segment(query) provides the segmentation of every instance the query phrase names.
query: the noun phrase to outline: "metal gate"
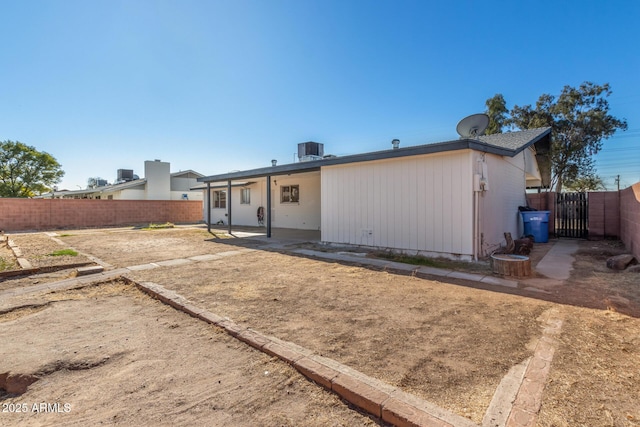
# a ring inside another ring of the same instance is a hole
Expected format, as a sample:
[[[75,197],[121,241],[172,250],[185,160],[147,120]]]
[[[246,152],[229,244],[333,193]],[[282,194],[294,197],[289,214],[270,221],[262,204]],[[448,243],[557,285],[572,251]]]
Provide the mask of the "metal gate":
[[[588,200],[587,193],[557,193],[556,204],[555,232],[557,237],[588,238]]]

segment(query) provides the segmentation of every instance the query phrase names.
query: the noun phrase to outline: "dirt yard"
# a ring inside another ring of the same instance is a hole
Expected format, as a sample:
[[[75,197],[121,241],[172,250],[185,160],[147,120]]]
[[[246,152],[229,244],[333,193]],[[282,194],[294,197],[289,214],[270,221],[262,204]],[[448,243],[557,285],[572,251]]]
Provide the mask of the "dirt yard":
[[[19,304],[30,306],[0,315],[0,377],[9,370],[12,376],[22,375],[22,382],[11,382],[24,387],[32,381],[25,393],[14,397],[6,393],[0,394],[0,425],[93,425],[106,424],[147,425],[201,425],[204,419],[208,425],[280,425],[287,426],[310,425],[374,425],[373,421],[344,405],[338,397],[312,384],[289,366],[241,343],[214,327],[192,318],[150,298],[133,287],[118,281],[82,289],[22,298]],[[49,410],[38,405],[43,402],[50,404]],[[14,395],[23,391],[13,389]]]
[[[138,230],[117,229],[72,231],[58,236],[57,248],[71,247],[111,267],[125,267],[208,254],[219,254],[218,259],[135,270],[127,276],[136,281],[153,281],[186,297],[199,306],[248,327],[300,345],[430,401],[480,424],[496,388],[509,369],[532,355],[532,343],[541,336],[541,316],[552,309],[561,313],[565,323],[542,400],[542,407],[538,421],[539,426],[591,425],[640,426],[640,319],[615,311],[621,307],[631,314],[640,304],[640,276],[602,269],[604,253],[621,250],[607,242],[582,242],[569,284],[539,292],[488,290],[378,271],[360,266],[336,264],[264,249],[260,242],[243,239],[218,239],[201,229]],[[114,318],[106,340],[107,332],[92,333],[76,338],[75,344],[92,348],[144,333],[148,339],[151,320],[165,324],[155,339],[135,340],[140,346],[125,351],[114,347],[110,358],[87,370],[74,370],[65,365],[30,386],[21,397],[0,396],[0,403],[48,399],[55,390],[72,386],[79,372],[103,387],[112,385],[114,372],[123,374],[118,381],[147,382],[127,408],[115,408],[91,398],[89,390],[62,396],[77,410],[72,420],[84,420],[86,410],[99,420],[131,421],[145,419],[169,423],[198,420],[203,406],[213,405],[221,418],[231,407],[250,417],[252,405],[263,410],[254,418],[228,419],[232,422],[271,425],[365,425],[373,421],[352,410],[301,377],[288,366],[256,353],[255,357],[278,366],[263,371],[278,372],[285,384],[293,378],[300,388],[293,403],[271,401],[285,398],[283,382],[268,382],[278,396],[256,384],[252,404],[241,400],[228,407],[214,403],[219,395],[189,390],[185,382],[165,382],[163,376],[168,367],[154,369],[144,360],[167,361],[169,356],[140,356],[173,347],[195,349],[176,360],[189,356],[189,371],[181,373],[206,382],[212,378],[209,354],[229,353],[229,361],[243,358],[233,351],[254,352],[213,328],[199,323],[121,285],[108,285],[99,297],[80,298],[66,324],[88,320],[99,307],[108,307]],[[49,324],[71,312],[60,301],[13,319],[11,312],[1,315],[0,339],[28,335],[6,354],[28,345],[53,359],[67,344],[52,348],[42,340],[49,333],[28,323],[47,315]],[[43,233],[10,236],[29,258],[50,251],[51,238]],[[71,270],[6,280],[0,284],[0,291],[60,279]],[[183,396],[185,411],[154,406],[154,398],[172,391]],[[18,361],[0,354],[0,373],[13,370]],[[124,367],[141,363],[143,375],[135,375]],[[129,357],[122,365],[113,365],[121,350]],[[301,418],[310,405],[315,409],[315,419]],[[226,348],[207,348],[223,338]],[[178,318],[191,325],[171,328]],[[47,381],[55,376],[61,382],[50,388]],[[252,359],[251,366],[260,366],[255,372],[262,372],[262,365]],[[47,363],[25,370],[35,373]],[[152,418],[155,409],[165,418]],[[605,310],[580,307],[597,307],[600,300]],[[86,357],[95,362],[95,354],[88,352]],[[75,329],[95,327],[80,323]],[[254,386],[242,386],[246,393]]]

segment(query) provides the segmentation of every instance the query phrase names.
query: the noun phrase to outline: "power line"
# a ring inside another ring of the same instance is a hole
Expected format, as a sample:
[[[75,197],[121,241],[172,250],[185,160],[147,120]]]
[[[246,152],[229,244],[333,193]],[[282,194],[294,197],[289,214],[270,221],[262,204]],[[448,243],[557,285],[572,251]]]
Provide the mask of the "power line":
[[[628,159],[624,159],[604,161],[596,160],[593,164],[598,167],[605,168],[629,168],[633,169],[637,168],[640,169],[640,159],[636,160],[626,158]]]

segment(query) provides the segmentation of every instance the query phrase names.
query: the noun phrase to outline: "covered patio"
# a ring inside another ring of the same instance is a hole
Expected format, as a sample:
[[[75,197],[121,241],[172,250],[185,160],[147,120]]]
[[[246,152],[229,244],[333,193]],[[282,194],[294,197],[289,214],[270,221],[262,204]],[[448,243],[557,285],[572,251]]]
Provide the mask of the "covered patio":
[[[318,230],[306,230],[286,228],[280,228],[272,227],[270,236],[267,235],[267,231],[265,227],[234,226],[232,232],[229,232],[229,227],[225,228],[216,228],[215,226],[207,225],[208,231],[213,234],[229,234],[235,238],[251,240],[267,243],[271,246],[283,246],[308,242],[315,243],[320,242],[322,233]]]
[[[206,184],[205,207],[205,221],[210,232],[217,222],[212,216],[212,211],[222,206],[214,193],[224,191],[224,215],[228,234],[239,236],[246,232],[255,237],[271,238],[276,228],[278,236],[296,239],[303,235],[313,237],[313,240],[320,240],[320,166],[325,162],[318,160],[283,165],[211,176],[198,179]],[[241,196],[243,189],[256,190],[259,201],[250,205],[254,211],[250,215],[259,216],[256,207],[262,208],[262,222],[256,217],[255,224],[261,222],[264,227],[255,227],[247,226],[246,213],[243,213],[243,225],[235,221],[236,213],[235,209],[241,208],[247,210],[249,205],[239,205],[234,197]],[[282,212],[296,207],[291,216],[297,218],[295,225],[288,225],[282,216],[277,223],[282,226],[278,227],[273,226],[276,207]],[[273,194],[279,188],[281,194]],[[287,201],[282,199],[289,196]],[[264,199],[260,196],[264,193]]]

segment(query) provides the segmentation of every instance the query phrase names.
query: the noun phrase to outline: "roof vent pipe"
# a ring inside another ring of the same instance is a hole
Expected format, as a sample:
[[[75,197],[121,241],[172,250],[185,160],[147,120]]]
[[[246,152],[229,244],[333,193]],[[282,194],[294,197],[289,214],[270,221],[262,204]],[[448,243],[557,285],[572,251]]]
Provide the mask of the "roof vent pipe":
[[[274,159],[272,160],[271,161],[272,165],[274,168],[277,164],[277,160],[275,159]]]
[[[393,149],[397,149],[399,148],[400,140],[398,139],[393,139],[391,143],[392,143],[393,147]]]

